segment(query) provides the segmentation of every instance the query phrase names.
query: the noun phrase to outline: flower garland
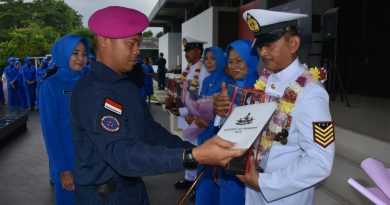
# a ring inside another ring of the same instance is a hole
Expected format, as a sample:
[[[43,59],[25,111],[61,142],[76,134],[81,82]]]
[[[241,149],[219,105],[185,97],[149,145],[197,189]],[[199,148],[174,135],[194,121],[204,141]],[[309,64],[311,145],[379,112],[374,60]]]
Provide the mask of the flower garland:
[[[193,79],[191,81],[189,90],[192,91],[197,91],[199,88],[199,76],[201,68],[203,64],[203,61],[201,61],[198,65],[196,69],[195,68],[195,73]]]
[[[186,68],[183,72],[180,78],[181,81],[186,80],[186,78],[189,72],[191,65],[190,63],[189,63]]]
[[[187,82],[186,79],[187,76],[192,65],[193,64],[188,64],[188,65],[185,70],[182,74],[180,78],[182,90],[182,93],[181,100],[184,106],[186,104],[185,99],[186,91],[187,89],[190,93],[190,98],[193,99],[197,97],[197,92],[199,89],[199,77],[200,71],[202,67],[203,63],[203,61],[201,60],[196,67],[194,75],[189,84],[190,84],[188,88],[183,84]]]
[[[326,71],[324,68],[320,68],[314,67],[306,71],[293,82],[286,88],[282,97],[277,103],[277,109],[272,117],[266,130],[262,134],[259,145],[261,148],[260,152],[265,152],[273,145],[274,141],[280,141],[283,145],[287,144],[287,140],[288,132],[291,122],[291,113],[295,105],[296,100],[298,96],[306,85],[311,82],[319,81],[323,83],[327,77]],[[256,82],[254,86],[257,89],[264,92],[268,78],[272,73],[263,68],[261,76]]]

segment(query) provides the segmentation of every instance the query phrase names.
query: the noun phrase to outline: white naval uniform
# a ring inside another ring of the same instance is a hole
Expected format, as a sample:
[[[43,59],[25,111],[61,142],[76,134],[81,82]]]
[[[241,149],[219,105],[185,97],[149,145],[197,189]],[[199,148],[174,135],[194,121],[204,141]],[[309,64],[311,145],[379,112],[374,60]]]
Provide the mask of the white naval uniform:
[[[313,205],[315,184],[326,178],[330,173],[332,168],[335,150],[334,142],[324,148],[318,144],[313,139],[313,122],[324,121],[332,121],[329,109],[329,96],[322,84],[311,82],[304,87],[302,92],[298,94],[295,106],[292,112],[292,119],[288,137],[288,142],[285,146],[278,142],[274,144],[270,151],[267,164],[264,173],[260,173],[258,181],[260,187],[260,191],[255,190],[247,186],[246,189],[246,205],[262,204],[279,205]],[[305,69],[304,65],[300,63],[298,58],[281,72],[269,76],[266,87],[265,92],[271,95],[282,97],[285,89],[301,75],[304,73]],[[275,88],[270,87],[273,83]]]
[[[180,115],[178,118],[179,128],[183,130],[190,125],[185,121],[185,116],[189,114],[188,108],[186,107],[181,107],[183,108],[179,108]],[[199,86],[199,87],[198,93],[199,95],[202,88],[202,83],[204,79],[210,75],[209,73],[203,64],[201,68],[200,72],[198,76]],[[199,63],[203,63],[200,59],[198,62],[190,66],[189,72],[187,76],[186,77],[186,82],[188,82],[188,80],[192,80],[194,77],[196,68],[197,68]],[[190,98],[190,94],[188,90],[186,90],[185,101],[187,103]],[[194,140],[190,142],[193,143],[191,144],[197,145],[197,139]],[[187,89],[189,85],[187,85]]]

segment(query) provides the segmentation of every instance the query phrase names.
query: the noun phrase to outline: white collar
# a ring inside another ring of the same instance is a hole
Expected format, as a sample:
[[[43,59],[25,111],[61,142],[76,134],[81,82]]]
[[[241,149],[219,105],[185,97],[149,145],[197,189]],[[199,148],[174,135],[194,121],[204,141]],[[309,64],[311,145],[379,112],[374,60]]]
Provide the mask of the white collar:
[[[281,71],[277,73],[273,74],[269,76],[265,91],[267,93],[274,96],[278,96],[280,97],[283,95],[284,91],[289,85],[292,81],[296,80],[297,77],[303,73],[305,69],[303,65],[303,64],[300,63],[298,58],[296,58],[291,64]]]
[[[300,66],[301,68],[298,58],[296,58],[291,64],[281,71],[277,73],[273,74],[272,75],[274,79],[274,81],[278,82],[279,81],[284,81],[288,80],[293,77],[300,71]]]
[[[195,63],[196,64],[191,65],[191,67],[195,66],[199,63],[201,63],[201,59],[198,59],[200,60]]]

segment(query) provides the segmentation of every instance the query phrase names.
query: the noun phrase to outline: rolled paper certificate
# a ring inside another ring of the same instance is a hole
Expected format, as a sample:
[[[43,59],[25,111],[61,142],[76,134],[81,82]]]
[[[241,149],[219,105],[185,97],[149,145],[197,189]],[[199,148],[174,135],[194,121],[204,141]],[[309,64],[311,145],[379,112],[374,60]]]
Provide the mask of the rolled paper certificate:
[[[367,188],[363,186],[352,178],[351,177],[348,181],[348,183],[363,195],[377,205],[389,205],[390,203],[390,199],[378,188],[377,187]]]
[[[375,159],[371,158],[367,158],[360,164],[363,169],[376,185],[390,200],[390,172],[384,167],[383,163]]]

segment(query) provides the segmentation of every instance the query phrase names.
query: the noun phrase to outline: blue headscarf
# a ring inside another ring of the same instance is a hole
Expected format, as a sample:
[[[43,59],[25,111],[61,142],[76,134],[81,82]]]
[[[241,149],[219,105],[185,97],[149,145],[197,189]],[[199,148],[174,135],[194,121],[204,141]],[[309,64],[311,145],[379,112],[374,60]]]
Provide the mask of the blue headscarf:
[[[208,51],[211,51],[213,53],[217,63],[217,69],[210,74],[216,77],[221,76],[226,74],[224,70],[224,69],[226,66],[226,58],[224,52],[221,48],[217,46],[213,46],[213,47],[206,48],[204,51],[204,60],[206,57],[206,55]]]
[[[24,62],[27,66],[28,62],[32,59],[30,57],[26,57],[24,60]]]
[[[251,42],[248,40],[236,40],[227,46],[226,51],[226,55],[228,56],[231,49],[234,49],[240,56],[243,59],[247,66],[248,70],[248,72],[244,79],[236,81],[236,85],[240,87],[246,88],[253,87],[255,83],[259,76],[257,70],[258,65],[259,61],[259,57],[256,51],[256,50],[251,47]]]
[[[9,66],[11,62],[16,60],[15,59],[14,57],[9,57],[11,58],[8,58],[7,63]]]
[[[42,65],[42,69],[47,69],[49,67],[48,64],[47,58],[45,58],[41,61]]]
[[[226,66],[226,58],[224,52],[221,48],[217,46],[212,46],[214,47],[205,48],[203,56],[204,60],[208,51],[212,52],[215,58],[216,62],[216,69],[207,77],[203,80],[202,85],[201,95],[206,96],[211,96],[221,90],[221,83],[224,82],[228,85],[234,81],[225,73],[224,69]]]
[[[88,57],[89,55],[90,45],[88,40],[84,37],[80,35],[68,34],[59,39],[57,42],[56,41],[52,48],[52,57],[56,65],[58,66],[59,70],[64,72],[76,74],[79,73],[74,71],[70,69],[69,64],[69,62],[74,50],[77,46],[79,42],[83,42],[85,45],[86,50]]]
[[[19,64],[21,65],[21,62],[19,61],[15,61],[14,65],[16,69],[16,65]],[[23,67],[18,68],[21,69]]]

